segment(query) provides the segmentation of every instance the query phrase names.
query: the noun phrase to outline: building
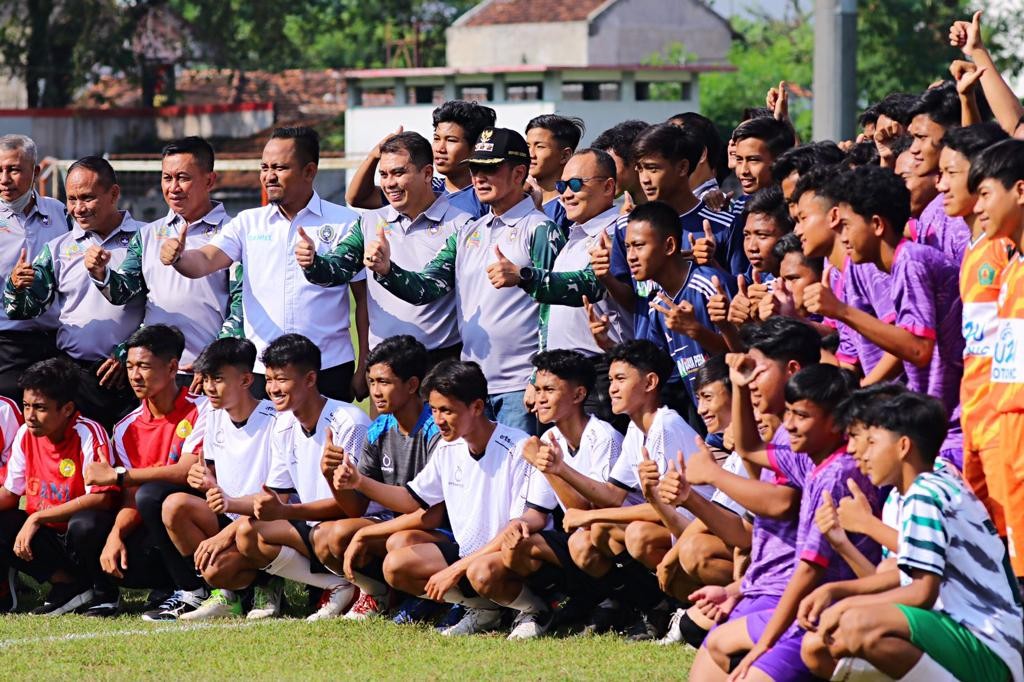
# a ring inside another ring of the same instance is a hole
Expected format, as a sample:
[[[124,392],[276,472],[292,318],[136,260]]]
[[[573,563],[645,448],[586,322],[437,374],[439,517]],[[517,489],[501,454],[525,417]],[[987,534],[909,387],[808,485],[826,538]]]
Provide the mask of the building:
[[[698,64],[724,64],[731,45],[732,31],[727,21],[701,0],[573,0],[485,0],[461,16],[447,31],[446,64],[460,70],[516,65],[555,65],[579,67],[643,64],[653,55],[664,51],[674,44],[681,43],[685,52]]]

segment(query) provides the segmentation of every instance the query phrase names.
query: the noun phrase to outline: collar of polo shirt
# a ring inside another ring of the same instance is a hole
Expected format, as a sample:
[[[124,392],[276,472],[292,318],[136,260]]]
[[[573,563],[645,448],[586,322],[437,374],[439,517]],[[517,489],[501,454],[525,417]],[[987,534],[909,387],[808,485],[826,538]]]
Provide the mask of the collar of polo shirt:
[[[437,197],[434,201],[421,215],[429,221],[437,223],[442,221],[449,205],[447,196],[442,195]],[[410,224],[414,223],[420,216],[406,216],[398,212],[394,207],[389,204],[386,208],[385,217],[388,223],[398,223],[403,216],[410,221]]]
[[[310,212],[318,216],[323,216],[323,211],[321,203],[321,199],[317,192],[314,190],[308,203],[296,213],[296,217],[304,211],[308,210]],[[280,207],[275,204],[271,203],[266,206],[270,210],[285,218],[284,214],[280,212]]]
[[[119,210],[121,217],[121,222],[110,234],[103,238],[104,242],[112,238],[120,232],[128,232],[133,233],[138,230],[139,225],[131,215],[128,210]],[[80,240],[89,234],[75,221],[73,221],[71,232],[73,239]]]
[[[595,216],[585,223],[574,223],[571,227],[580,229],[589,236],[597,236],[601,232],[606,230],[608,226],[616,222],[619,215],[619,208],[614,206]]]
[[[189,225],[195,225],[201,223],[205,223],[209,225],[218,225],[225,221],[229,217],[222,202],[214,201],[211,200],[212,208],[203,216]],[[184,220],[184,216],[180,215],[169,209],[165,219],[166,225],[173,226],[180,220]]]
[[[522,200],[500,216],[496,216],[493,212],[488,212],[488,223],[492,223],[496,220],[507,226],[513,226],[528,216],[536,210],[535,204],[533,198],[525,194]]]

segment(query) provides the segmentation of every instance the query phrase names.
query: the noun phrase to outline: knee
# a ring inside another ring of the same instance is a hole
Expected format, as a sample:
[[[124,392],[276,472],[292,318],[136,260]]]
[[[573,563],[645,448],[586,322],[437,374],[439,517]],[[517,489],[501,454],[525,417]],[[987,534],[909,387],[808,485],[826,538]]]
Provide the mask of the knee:
[[[386,542],[386,549],[389,553],[418,543],[414,541],[415,531],[401,531],[390,536]]]
[[[166,527],[171,528],[181,524],[188,514],[187,510],[192,496],[185,493],[176,493],[167,497],[164,501],[161,508],[161,513],[163,522]]]
[[[159,513],[165,498],[164,491],[164,484],[157,482],[152,482],[141,485],[136,492],[135,499],[136,507],[141,514]]]
[[[84,510],[74,514],[68,522],[67,531],[67,536],[72,545],[77,545],[92,540],[101,539],[105,541],[106,537],[101,520],[103,513],[97,510]]]
[[[631,522],[626,528],[625,533],[625,543],[627,551],[632,557],[637,559],[646,558],[656,543],[655,538],[657,536],[656,529],[660,529],[661,527],[651,523],[642,521]]]
[[[235,538],[236,546],[240,554],[250,559],[257,552],[259,535],[255,523],[251,517],[245,517],[239,525]]]
[[[585,531],[579,531],[570,536],[568,545],[570,555],[574,563],[580,568],[586,572],[595,568],[595,564],[599,561],[600,557],[596,550],[593,540],[590,532]]]
[[[826,679],[832,678],[833,666],[827,664],[831,659],[828,649],[821,637],[816,632],[806,632],[801,642],[801,660],[815,676]]]
[[[601,548],[607,548],[611,540],[613,525],[606,523],[595,523],[590,526],[590,540],[593,546]]]
[[[316,527],[312,537],[313,548],[317,558],[322,562],[329,560],[334,556],[339,556],[342,554],[335,551],[335,540],[337,533],[335,525],[328,522],[320,524]]]
[[[495,563],[494,559],[488,556],[484,556],[470,564],[467,569],[466,576],[470,583],[476,590],[482,594],[490,592],[499,572],[500,562]]]
[[[692,576],[697,576],[706,570],[713,556],[711,545],[703,535],[693,535],[679,540],[678,547],[680,566],[686,573]]]
[[[392,552],[388,552],[383,562],[382,569],[383,574],[387,583],[395,587],[399,587],[408,562],[407,552],[400,550]]]
[[[843,613],[839,620],[838,635],[835,639],[837,643],[841,642],[850,655],[863,657],[876,646],[881,636],[876,625],[874,617],[869,609],[859,608],[851,608]]]

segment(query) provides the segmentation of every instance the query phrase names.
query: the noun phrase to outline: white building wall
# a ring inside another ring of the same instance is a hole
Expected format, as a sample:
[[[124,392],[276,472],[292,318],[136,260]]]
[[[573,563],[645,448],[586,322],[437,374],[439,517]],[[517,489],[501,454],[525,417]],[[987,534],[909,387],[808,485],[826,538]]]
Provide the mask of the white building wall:
[[[588,42],[588,57],[590,65],[635,65],[644,63],[651,55],[660,53],[674,43],[682,43],[686,52],[696,54],[700,62],[725,62],[731,43],[731,32],[722,20],[700,3],[689,0],[620,0],[595,19]]]
[[[587,66],[588,38],[587,22],[565,22],[561,23],[505,24],[486,26],[454,26],[447,29],[446,54],[447,66],[462,69],[477,69],[495,66],[508,66],[521,64],[567,66]]]

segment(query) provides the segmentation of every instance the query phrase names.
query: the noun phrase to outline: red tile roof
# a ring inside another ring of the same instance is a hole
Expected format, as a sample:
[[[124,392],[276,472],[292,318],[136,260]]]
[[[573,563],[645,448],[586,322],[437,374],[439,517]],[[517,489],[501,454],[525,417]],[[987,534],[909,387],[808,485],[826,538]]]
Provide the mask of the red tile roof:
[[[480,26],[497,24],[558,22],[585,21],[592,11],[605,4],[606,0],[489,0],[474,13],[463,26]]]

